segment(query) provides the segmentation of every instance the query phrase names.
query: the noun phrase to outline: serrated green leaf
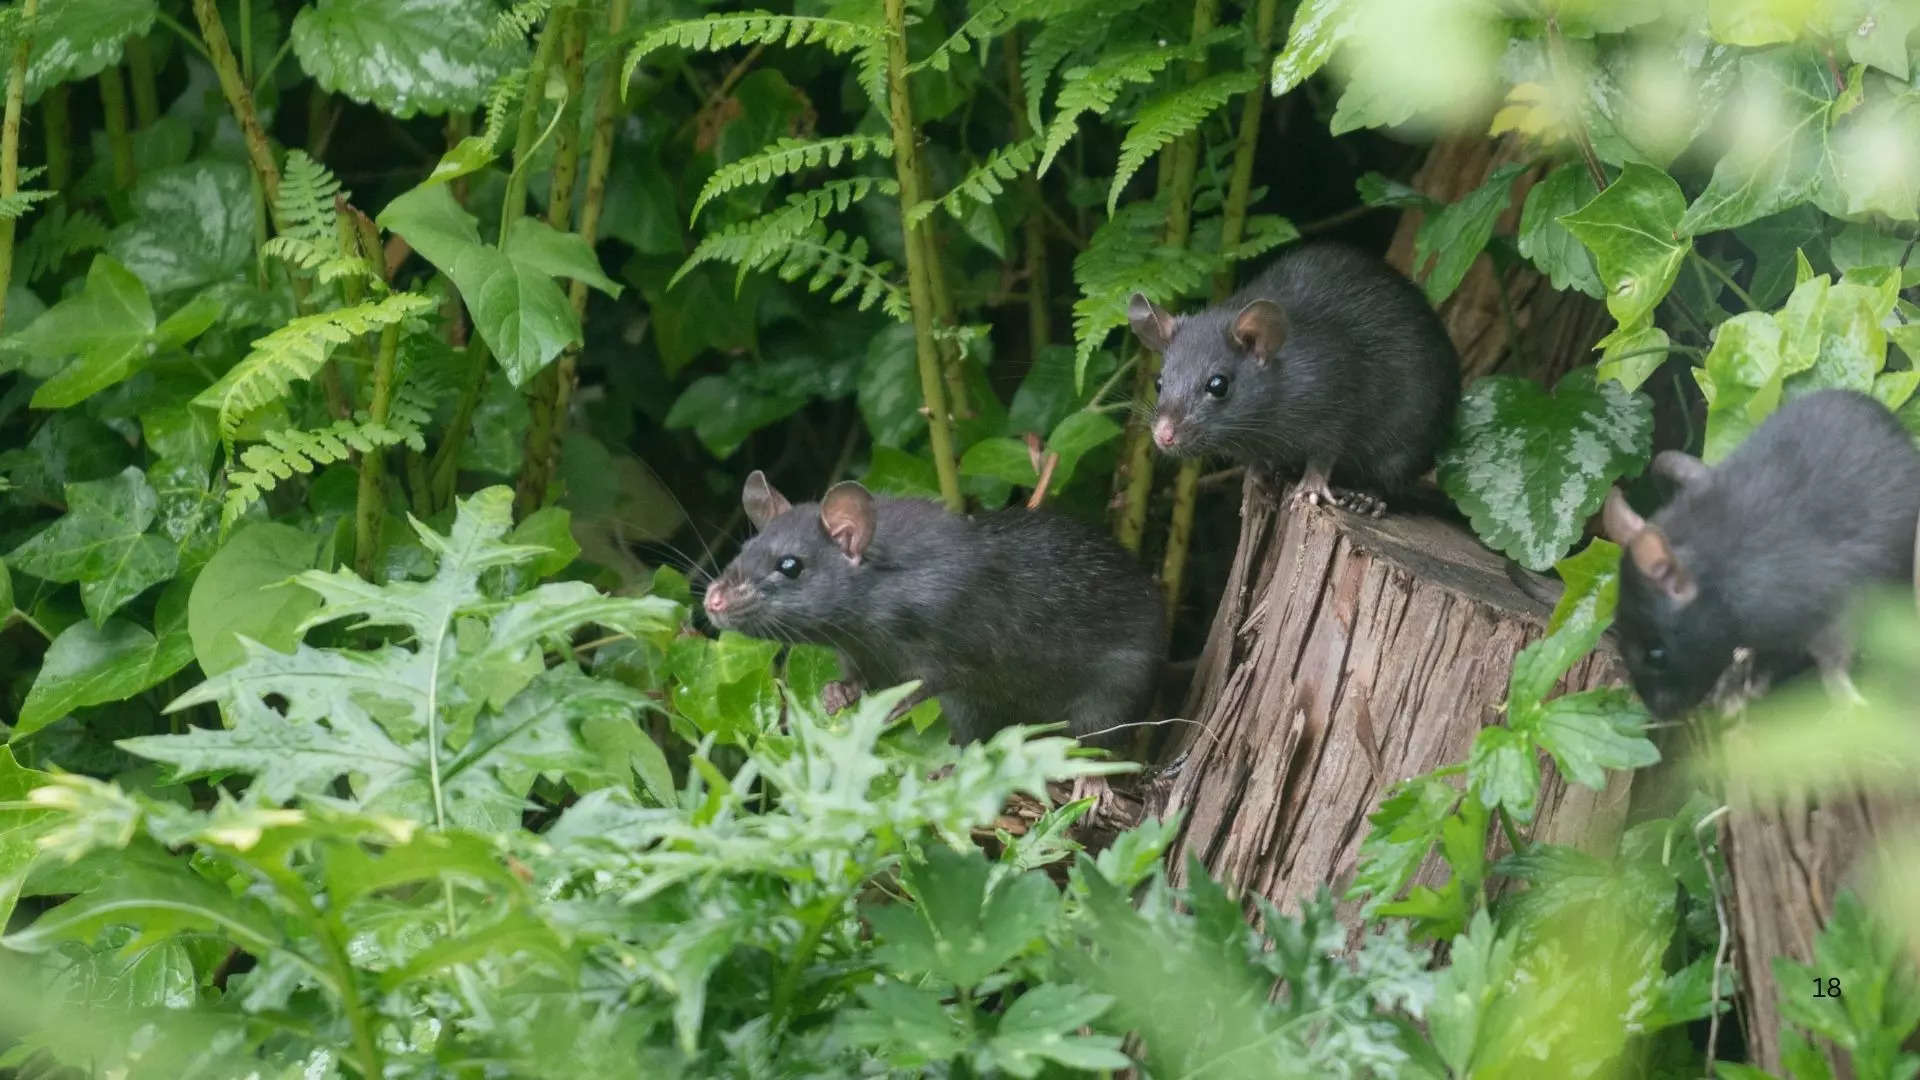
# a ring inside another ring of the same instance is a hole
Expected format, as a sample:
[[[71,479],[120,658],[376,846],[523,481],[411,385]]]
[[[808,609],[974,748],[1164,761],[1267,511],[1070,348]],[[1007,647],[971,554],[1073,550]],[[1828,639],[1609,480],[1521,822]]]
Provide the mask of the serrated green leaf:
[[[1589,203],[1598,194],[1584,164],[1571,161],[1554,170],[1530,189],[1524,202],[1517,235],[1518,251],[1547,276],[1555,289],[1575,289],[1597,299],[1604,294],[1591,254],[1558,219]]]
[[[1468,513],[1477,535],[1530,569],[1542,570],[1567,551],[1616,479],[1639,472],[1651,451],[1652,411],[1647,400],[1612,382],[1595,384],[1592,371],[1583,369],[1567,375],[1551,393],[1531,381],[1516,377],[1490,377],[1476,381],[1462,398],[1454,441],[1440,457],[1437,476],[1441,487]]]
[[[35,391],[31,404],[37,408],[55,409],[70,407],[134,374],[148,357],[157,320],[147,292],[138,279],[110,255],[95,256],[82,290],[49,308],[9,341],[33,355],[27,370],[48,377]]]
[[[1826,156],[1825,129],[1835,90],[1824,63],[1809,50],[1775,51],[1747,55],[1742,61],[1742,90],[1749,98],[1743,106],[1753,121],[1716,165],[1706,189],[1687,209],[1678,230],[1688,237],[1746,224],[1806,200],[1816,188]]]
[[[1520,164],[1510,163],[1498,166],[1486,181],[1459,201],[1427,214],[1416,236],[1413,266],[1416,275],[1425,270],[1424,287],[1429,303],[1436,305],[1451,295],[1488,242],[1497,219],[1510,205],[1512,183],[1524,169]]]
[[[1546,633],[1551,636],[1573,619],[1594,620],[1603,628],[1611,621],[1617,605],[1620,546],[1597,536],[1582,550],[1558,561],[1554,566],[1563,583],[1563,590],[1549,620]]]
[[[1075,1035],[1075,1030],[1099,1017],[1111,1004],[1113,999],[1070,984],[1049,983],[1033,987],[1012,1002],[1000,1018],[989,1045],[997,1066],[1019,1077],[1037,1076],[1046,1061],[1081,1070],[1126,1068],[1133,1063],[1120,1049],[1120,1038],[1109,1035]]]
[[[133,925],[145,935],[159,936],[185,931],[212,932],[259,956],[281,950],[282,935],[264,906],[252,898],[234,895],[188,869],[184,863],[170,864],[131,860],[97,886],[47,912],[25,929],[0,939],[0,944],[24,952],[42,952],[64,941],[89,942],[106,926]]]
[[[892,982],[857,987],[856,992],[866,1008],[847,1011],[836,1025],[840,1034],[857,1045],[888,1049],[891,1057],[924,1064],[948,1060],[963,1052],[970,1042],[969,1035],[956,1018],[948,1013],[935,993]]]
[[[293,18],[290,43],[302,67],[322,87],[401,118],[469,111],[482,104],[493,82],[525,58],[524,43],[492,41],[488,32],[495,14],[494,6],[481,0],[317,0]]]
[[[80,582],[82,603],[96,625],[103,625],[109,616],[146,589],[172,576],[178,568],[179,549],[165,538],[147,533],[157,509],[157,496],[139,469],[130,466],[111,479],[67,485],[68,513],[6,556],[13,567],[54,582]]]
[[[973,987],[1044,933],[1060,912],[1059,894],[1039,871],[1003,879],[989,896],[986,892],[990,866],[977,852],[958,854],[941,846],[928,849],[926,862],[914,866],[907,877],[916,901],[914,907],[892,906],[868,909],[868,917],[884,944],[880,954],[897,970],[931,974],[960,986]]]
[[[57,84],[93,78],[109,65],[119,63],[126,38],[147,33],[155,22],[158,6],[155,0],[43,0],[33,24],[33,47],[29,57],[24,99],[29,103],[37,102],[44,92]]]
[[[1482,729],[1476,737],[1469,756],[1468,773],[1474,791],[1489,808],[1503,808],[1519,822],[1531,821],[1537,802],[1541,779],[1532,739],[1510,727],[1494,726]]]
[[[1208,116],[1239,94],[1255,90],[1260,82],[1257,72],[1240,71],[1219,74],[1179,88],[1141,106],[1135,113],[1133,122],[1123,138],[1113,180],[1109,186],[1107,211],[1112,214],[1127,183],[1151,157],[1180,137],[1198,128]]]
[[[1438,775],[1428,774],[1397,783],[1367,820],[1371,827],[1362,843],[1355,874],[1347,895],[1348,899],[1370,896],[1370,907],[1393,899],[1405,887],[1440,837],[1443,825],[1461,799],[1461,791]]]
[[[1589,788],[1600,789],[1606,785],[1605,770],[1628,770],[1658,763],[1661,754],[1644,733],[1650,717],[1628,688],[1607,687],[1562,695],[1544,704],[1537,712],[1529,710],[1514,717],[1514,726],[1552,755],[1562,775]]]
[[[205,287],[232,278],[252,263],[254,253],[252,181],[247,166],[233,161],[201,160],[142,174],[132,194],[133,217],[113,231],[106,241],[106,251],[126,266],[155,296]]]
[[[1680,186],[1661,170],[1630,162],[1611,185],[1579,210],[1557,219],[1593,253],[1609,310],[1621,326],[1643,325],[1671,288],[1690,246],[1690,234],[1681,233],[1680,222],[1687,209]]]

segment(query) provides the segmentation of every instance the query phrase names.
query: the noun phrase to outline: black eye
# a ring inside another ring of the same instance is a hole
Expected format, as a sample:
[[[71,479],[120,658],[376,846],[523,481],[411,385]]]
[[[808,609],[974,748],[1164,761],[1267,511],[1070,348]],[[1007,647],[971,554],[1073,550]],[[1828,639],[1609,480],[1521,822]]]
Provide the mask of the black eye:
[[[803,563],[799,558],[792,556],[787,556],[780,559],[776,566],[777,571],[789,579],[797,578],[803,569]]]
[[[1223,374],[1216,374],[1209,379],[1205,386],[1206,393],[1215,398],[1224,398],[1227,394],[1229,386],[1229,378]]]
[[[1646,664],[1656,669],[1664,667],[1667,661],[1667,653],[1664,648],[1655,646],[1647,649],[1645,655]]]
[[[1163,389],[1163,381],[1161,376],[1156,375],[1154,379],[1154,385],[1157,393]]]

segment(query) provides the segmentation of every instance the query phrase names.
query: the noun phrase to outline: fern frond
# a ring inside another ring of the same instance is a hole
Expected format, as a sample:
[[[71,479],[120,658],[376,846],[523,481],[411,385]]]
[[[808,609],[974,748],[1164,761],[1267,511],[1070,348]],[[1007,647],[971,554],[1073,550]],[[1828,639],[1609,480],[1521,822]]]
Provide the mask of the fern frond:
[[[17,220],[29,212],[33,206],[55,196],[55,191],[41,189],[22,189],[0,198],[0,220]]]
[[[812,292],[820,292],[828,285],[837,281],[839,286],[827,297],[832,302],[852,302],[857,310],[865,311],[877,302],[890,317],[905,323],[912,317],[907,297],[889,275],[892,269],[891,262],[867,263],[868,245],[864,238],[848,236],[838,230],[820,237],[825,231],[822,226],[817,232],[798,238],[787,245],[784,257],[774,271],[781,280],[791,283],[811,273],[805,287]]]
[[[1152,156],[1177,139],[1195,130],[1210,115],[1235,96],[1258,88],[1264,79],[1258,71],[1249,70],[1218,75],[1169,93],[1140,108],[1123,140],[1114,178],[1110,187],[1107,207],[1111,215],[1126,184]]]
[[[1083,113],[1107,114],[1126,86],[1151,83],[1161,71],[1175,62],[1202,54],[1208,47],[1237,33],[1236,28],[1226,27],[1191,43],[1175,45],[1157,45],[1122,51],[1103,57],[1090,66],[1073,68],[1064,73],[1053,123],[1046,131],[1044,151],[1036,171],[1043,173],[1078,130],[1078,119]]]
[[[751,270],[766,268],[777,261],[785,247],[809,233],[829,212],[843,211],[873,191],[897,195],[898,185],[892,178],[856,177],[833,181],[811,191],[790,196],[784,205],[759,217],[706,236],[669,281],[669,289],[694,268],[706,262],[724,262],[739,266],[742,279]]]
[[[1124,0],[1103,4],[1095,0],[1072,0],[1054,6],[1041,27],[1023,49],[1021,70],[1030,127],[1036,131],[1044,130],[1041,107],[1049,80],[1053,74],[1068,58],[1097,47],[1110,51],[1118,51],[1130,43],[1116,39],[1115,28],[1124,24],[1116,17],[1142,5],[1146,0]]]
[[[660,48],[677,47],[695,51],[716,51],[740,45],[819,45],[836,54],[863,52],[862,68],[872,63],[872,57],[863,54],[882,52],[886,39],[883,27],[837,18],[779,15],[765,10],[664,22],[646,31],[629,51],[623,70],[622,86],[626,86],[640,62]]]
[[[283,260],[296,267],[314,274],[317,281],[323,284],[354,277],[373,278],[373,270],[362,257],[343,253],[336,242],[320,245],[313,244],[301,237],[281,236],[269,240],[261,249],[264,254]]]
[[[851,161],[870,155],[878,157],[890,156],[894,150],[889,136],[850,135],[814,140],[782,138],[763,150],[720,167],[709,178],[696,199],[691,216],[696,221],[704,205],[711,200],[748,184],[767,182],[809,168],[838,166],[843,159]]]
[[[193,399],[196,404],[216,409],[221,437],[230,447],[236,427],[247,415],[288,394],[294,381],[310,379],[326,361],[334,347],[358,335],[373,332],[433,309],[436,302],[418,293],[396,293],[377,301],[300,317],[253,342],[251,351],[219,380]]]
[[[341,183],[327,168],[298,148],[288,152],[276,201],[276,212],[282,224],[282,236],[294,237],[313,245],[338,246],[336,199],[342,195]]]
[[[916,224],[932,213],[937,206],[956,218],[962,217],[968,198],[989,205],[1005,190],[1002,181],[1011,181],[1031,169],[1041,146],[1039,138],[1035,136],[995,151],[968,173],[949,191],[938,199],[923,201],[907,213],[908,224]]]
[[[103,247],[110,232],[102,220],[87,210],[69,212],[65,206],[55,205],[36,221],[16,253],[15,274],[17,279],[30,283],[55,270],[71,256]]]
[[[364,453],[404,443],[417,452],[424,451],[423,427],[431,411],[430,402],[425,402],[403,384],[391,400],[387,423],[375,423],[364,410],[317,430],[285,429],[267,432],[262,443],[247,446],[227,472],[229,486],[223,498],[222,527],[227,529],[254,503],[295,474],[309,474],[317,468],[348,459],[352,452]]]
[[[498,46],[527,37],[552,7],[553,0],[518,0],[507,9],[497,14],[487,40],[489,46]]]
[[[1199,291],[1225,263],[1219,254],[1164,243],[1165,205],[1157,199],[1128,204],[1096,230],[1085,251],[1074,259],[1074,277],[1082,295],[1074,304],[1076,386],[1081,380],[1088,360],[1112,330],[1125,324],[1129,296],[1139,290],[1163,305]]]
[[[925,57],[909,66],[909,73],[928,68],[940,71],[948,71],[953,56],[969,53],[976,44],[983,50],[988,42],[1004,34],[1019,23],[1042,13],[1049,0],[986,0],[945,40]]]

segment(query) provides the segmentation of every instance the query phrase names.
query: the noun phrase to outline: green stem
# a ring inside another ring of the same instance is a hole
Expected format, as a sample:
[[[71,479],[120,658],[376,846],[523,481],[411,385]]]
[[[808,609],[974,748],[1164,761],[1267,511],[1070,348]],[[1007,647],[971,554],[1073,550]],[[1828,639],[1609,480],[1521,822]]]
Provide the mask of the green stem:
[[[919,134],[914,125],[907,73],[908,61],[905,33],[905,0],[883,0],[888,38],[887,70],[890,125],[899,187],[910,302],[915,335],[917,364],[928,418],[931,448],[943,501],[951,511],[960,512],[963,508],[942,373],[933,332],[934,299],[925,245],[917,238],[927,223],[907,224],[924,198],[917,142]]]
[[[136,169],[128,120],[128,105],[125,85],[120,68],[110,65],[100,72],[98,79],[103,109],[107,140],[110,152],[114,184],[118,191],[125,192],[131,188],[136,175]]]
[[[819,900],[818,916],[808,920],[804,931],[782,972],[774,990],[771,1009],[774,1027],[777,1031],[789,1019],[792,1002],[800,978],[833,920],[843,907],[845,896],[837,894]]]
[[[56,191],[63,191],[71,179],[72,151],[72,138],[69,106],[70,88],[68,84],[62,83],[48,89],[42,101],[47,188]]]
[[[332,97],[315,83],[309,87],[307,99],[307,121],[306,130],[307,152],[315,161],[323,161],[332,132],[334,115]]]
[[[927,268],[936,325],[950,329],[958,325],[936,238],[935,222],[930,216],[918,229],[923,259]],[[964,368],[966,356],[958,341],[939,341],[942,358],[942,369],[951,416],[963,419],[972,417]]]
[[[1124,456],[1127,481],[1116,535],[1122,545],[1137,553],[1142,543],[1154,476],[1148,424],[1137,422],[1130,426]],[[1186,247],[1191,229],[1193,190],[1199,155],[1198,133],[1188,133],[1163,152],[1163,163],[1170,167],[1160,175],[1166,189],[1167,221],[1165,239],[1170,248]],[[1144,354],[1137,370],[1134,400],[1140,416],[1150,412],[1157,395],[1154,383],[1161,363],[1158,354]],[[1211,33],[1216,23],[1218,0],[1196,0],[1193,11],[1192,39],[1198,41]],[[1183,489],[1190,504],[1197,489],[1197,462],[1185,464],[1176,486],[1176,499]],[[1205,60],[1195,60],[1188,65],[1187,82],[1194,83],[1205,76]],[[1182,568],[1186,555],[1184,542],[1176,554]],[[1187,514],[1189,528],[1192,514],[1190,505]]]
[[[252,83],[255,67],[253,61],[253,39],[251,19],[251,0],[238,0],[238,12],[240,39],[240,73],[243,80],[248,84]]]
[[[1752,296],[1734,280],[1732,276],[1710,259],[1700,254],[1699,250],[1689,247],[1689,256],[1708,272],[1734,293],[1748,311],[1760,310]]]
[[[15,46],[8,75],[4,109],[4,121],[0,123],[0,198],[11,196],[19,189],[19,144],[26,78],[31,46],[30,37],[23,34]],[[6,295],[11,276],[15,220],[8,218],[0,221],[0,321],[4,320]],[[23,0],[22,16],[30,23],[37,13],[38,0]]]
[[[1523,854],[1528,850],[1528,846],[1518,833],[1505,808],[1501,807],[1497,811],[1502,828],[1512,853],[1517,854]]]
[[[560,384],[571,379],[579,344],[570,344],[552,366],[538,375],[528,393],[531,420],[524,443],[522,468],[516,482],[515,501],[517,516],[524,517],[543,505],[551,479],[555,445],[560,428],[564,426]],[[564,231],[571,227],[573,194],[580,158],[579,125],[569,116],[559,122],[548,196],[547,221],[554,229]],[[584,83],[585,21],[568,12],[561,61],[568,94],[560,112],[570,114],[581,95]],[[584,315],[584,293],[574,312],[577,321]],[[570,282],[570,294],[582,286],[577,280]],[[599,132],[596,125],[596,151]]]
[[[138,128],[143,130],[151,126],[159,117],[156,72],[150,47],[145,36],[135,36],[127,40],[126,55],[131,86],[135,120]]]
[[[276,231],[284,231],[284,223],[279,220],[277,199],[280,177],[267,137],[260,123],[254,101],[243,78],[219,14],[216,0],[193,0],[193,9],[204,40],[209,59],[216,72],[223,93],[240,127],[250,162],[262,185],[265,205],[273,216]]]
[[[208,51],[200,39],[185,26],[163,10],[156,13],[156,20],[163,26],[170,30],[195,53],[211,65],[213,61]]]
[[[1022,175],[1021,183],[1023,194],[1030,209],[1023,219],[1023,245],[1024,273],[1027,283],[1027,301],[1029,328],[1029,348],[1034,355],[1051,342],[1051,312],[1048,286],[1049,274],[1046,222],[1043,216],[1030,208],[1045,205],[1038,178],[1029,172]],[[1011,31],[1005,40],[1003,60],[1008,87],[1009,109],[1013,117],[1013,134],[1016,144],[1032,137],[1030,122],[1024,107],[1025,96],[1020,65],[1020,55],[1017,31]]]
[[[355,519],[355,545],[356,569],[362,578],[371,581],[385,516],[384,479],[384,453],[376,447],[361,455]],[[374,424],[385,424],[391,403],[400,327],[390,324],[382,331],[373,369],[368,417]]]

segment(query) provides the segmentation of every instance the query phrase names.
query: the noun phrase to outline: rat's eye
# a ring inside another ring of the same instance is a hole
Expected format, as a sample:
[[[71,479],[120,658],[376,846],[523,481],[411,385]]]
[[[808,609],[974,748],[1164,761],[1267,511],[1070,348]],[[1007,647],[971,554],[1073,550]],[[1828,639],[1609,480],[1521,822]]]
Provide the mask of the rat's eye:
[[[1215,398],[1224,398],[1227,394],[1229,386],[1229,378],[1223,374],[1216,374],[1209,379],[1205,386],[1206,393]]]
[[[797,578],[803,570],[803,563],[799,558],[792,556],[785,556],[779,560],[776,566],[777,571],[789,579]]]
[[[1156,375],[1154,379],[1154,384],[1156,393],[1161,392],[1163,388],[1163,381],[1161,376]]]
[[[1664,648],[1656,646],[1646,649],[1645,659],[1648,666],[1656,670],[1664,668],[1667,662],[1667,652]]]

